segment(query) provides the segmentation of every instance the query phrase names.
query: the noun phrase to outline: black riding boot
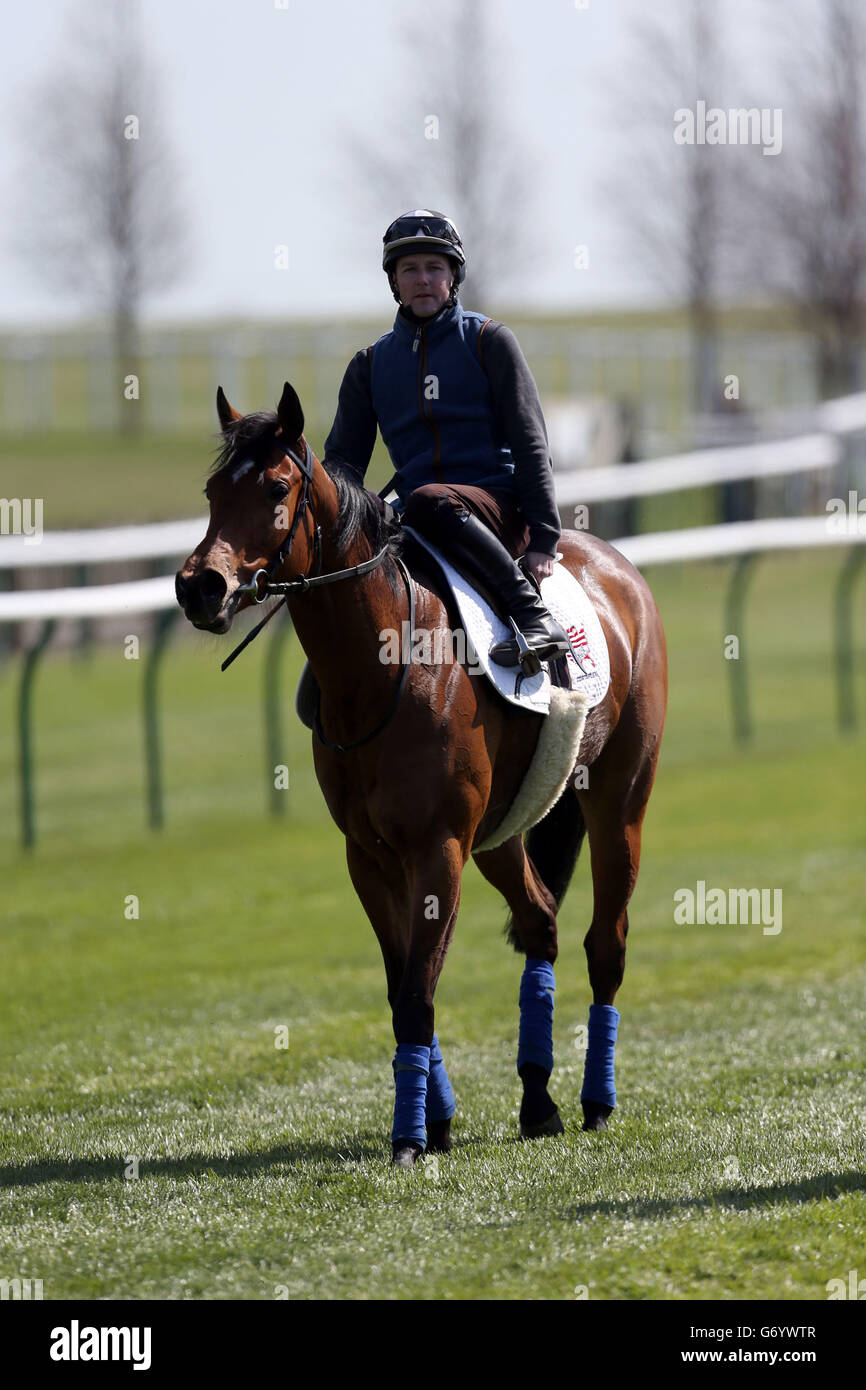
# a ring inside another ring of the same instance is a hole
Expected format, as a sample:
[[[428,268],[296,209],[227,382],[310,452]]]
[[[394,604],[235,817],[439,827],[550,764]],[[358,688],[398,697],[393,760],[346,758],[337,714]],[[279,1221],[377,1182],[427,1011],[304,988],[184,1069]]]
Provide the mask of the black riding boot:
[[[537,590],[492,531],[472,513],[461,515],[448,503],[437,509],[436,522],[444,553],[459,571],[489,594],[495,608],[504,610],[513,620],[525,641],[524,648],[515,637],[492,646],[489,657],[498,664],[515,667],[519,663],[528,674],[537,672],[541,661],[562,656],[569,650],[568,637],[546,608]],[[439,536],[431,531],[431,540],[439,544]]]

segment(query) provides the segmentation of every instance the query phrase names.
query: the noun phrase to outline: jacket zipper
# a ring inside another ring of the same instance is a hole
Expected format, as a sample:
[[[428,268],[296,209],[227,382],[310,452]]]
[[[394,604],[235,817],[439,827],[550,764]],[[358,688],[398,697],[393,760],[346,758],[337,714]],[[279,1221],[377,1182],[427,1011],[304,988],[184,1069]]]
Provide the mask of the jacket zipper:
[[[427,345],[423,325],[417,328],[412,351],[416,352],[420,341],[421,347],[421,355],[419,361],[419,385],[418,389],[419,403],[419,409],[422,417],[431,429],[433,434],[434,444],[432,461],[435,480],[440,483],[444,481],[441,475],[441,439],[440,430],[437,422],[433,416],[432,407],[427,412],[424,394],[424,381],[427,375],[426,369],[428,364]]]

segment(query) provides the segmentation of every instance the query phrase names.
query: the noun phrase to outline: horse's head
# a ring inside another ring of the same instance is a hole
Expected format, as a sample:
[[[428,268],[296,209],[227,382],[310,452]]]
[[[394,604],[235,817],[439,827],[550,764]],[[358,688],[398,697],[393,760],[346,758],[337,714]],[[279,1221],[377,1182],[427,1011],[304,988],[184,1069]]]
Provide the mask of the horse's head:
[[[266,413],[242,416],[232,408],[220,387],[217,393],[217,406],[224,442],[205,490],[210,506],[210,522],[204,538],[176,575],[176,595],[187,618],[198,628],[219,634],[228,632],[235,614],[255,601],[262,569],[273,579],[280,573],[285,579],[308,571],[313,527],[305,504],[310,480],[305,475],[305,460],[311,460],[303,434],[304,416],[296,391],[286,382],[276,414]]]

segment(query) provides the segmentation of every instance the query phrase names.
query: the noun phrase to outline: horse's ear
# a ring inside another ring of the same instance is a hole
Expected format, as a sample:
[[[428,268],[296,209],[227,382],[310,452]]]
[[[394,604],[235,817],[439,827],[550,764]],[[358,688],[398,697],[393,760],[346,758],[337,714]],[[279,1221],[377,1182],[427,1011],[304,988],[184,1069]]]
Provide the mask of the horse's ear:
[[[299,441],[303,435],[304,425],[304,415],[298,395],[292,386],[286,381],[277,410],[278,417],[284,439],[292,443]]]
[[[242,418],[239,412],[233,409],[229,403],[221,386],[219,386],[217,391],[216,400],[217,412],[222,429],[226,430],[231,423]]]

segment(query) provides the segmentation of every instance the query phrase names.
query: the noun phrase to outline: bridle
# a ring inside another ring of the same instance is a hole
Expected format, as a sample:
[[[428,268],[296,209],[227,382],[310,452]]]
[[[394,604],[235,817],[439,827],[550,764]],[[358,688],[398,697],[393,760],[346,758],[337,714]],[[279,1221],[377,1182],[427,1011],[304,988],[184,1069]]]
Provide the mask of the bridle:
[[[275,442],[302,473],[303,483],[289,532],[276,554],[266,566],[258,569],[249,582],[235,590],[237,594],[250,593],[256,605],[265,602],[268,597],[279,595],[282,600],[249,633],[222,664],[221,670],[225,671],[271,619],[286,605],[290,595],[303,595],[318,587],[367,574],[381,565],[389,552],[389,543],[370,559],[340,570],[324,573],[312,573],[320,567],[322,558],[321,525],[317,522],[311,495],[315,458],[310,444],[305,440],[305,453],[303,458],[277,436]],[[309,572],[294,580],[274,583],[271,579],[290,555],[295,537],[308,512],[313,526],[312,553]],[[361,738],[345,744],[331,742],[324,735],[320,720],[320,691],[317,696],[314,724],[317,735],[325,746],[341,752],[356,748],[373,738],[391,718],[406,685],[410,662],[401,643],[402,670],[400,679],[389,707],[373,729]],[[415,612],[415,584],[400,556],[393,556],[406,584],[409,601],[409,633],[414,632]],[[263,576],[264,582],[260,587],[259,581]]]
[[[288,534],[278,551],[265,568],[258,569],[249,582],[236,590],[237,594],[251,593],[256,604],[264,602],[273,591],[270,586],[271,577],[282,565],[290,553],[296,533],[308,510],[314,525],[313,540],[313,554],[310,568],[315,570],[321,563],[321,528],[316,522],[310,495],[310,488],[313,476],[314,456],[309,443],[305,440],[305,455],[303,459],[280,439],[276,437],[275,442],[296,465],[303,476],[302,490]],[[265,584],[263,589],[259,589],[259,576],[264,576]]]

